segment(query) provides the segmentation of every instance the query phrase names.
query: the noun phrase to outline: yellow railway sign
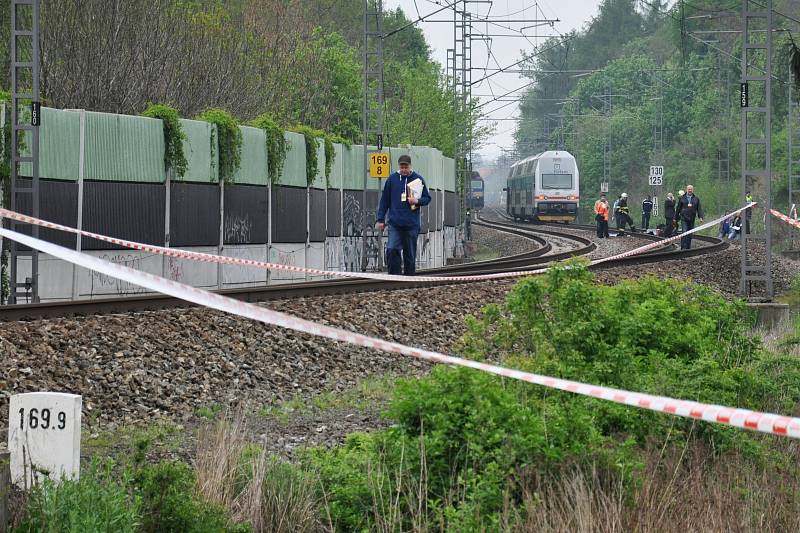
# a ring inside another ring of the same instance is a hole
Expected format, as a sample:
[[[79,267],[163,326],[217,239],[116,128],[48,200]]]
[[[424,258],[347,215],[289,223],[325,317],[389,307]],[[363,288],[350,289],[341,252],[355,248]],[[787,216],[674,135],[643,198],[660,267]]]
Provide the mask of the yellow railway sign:
[[[390,157],[388,153],[380,152],[373,152],[369,154],[370,177],[375,178],[388,178],[390,174]]]

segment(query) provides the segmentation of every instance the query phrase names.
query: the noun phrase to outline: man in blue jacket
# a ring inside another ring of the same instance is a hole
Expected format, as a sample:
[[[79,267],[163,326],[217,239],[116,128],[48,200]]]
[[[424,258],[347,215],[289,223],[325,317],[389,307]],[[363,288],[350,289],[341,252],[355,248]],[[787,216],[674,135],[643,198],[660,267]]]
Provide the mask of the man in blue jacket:
[[[398,160],[399,171],[392,173],[385,183],[376,217],[378,231],[384,231],[387,210],[389,230],[386,257],[389,274],[401,274],[401,264],[403,274],[408,276],[415,275],[415,266],[418,234],[420,230],[420,207],[428,205],[431,199],[423,177],[411,169],[411,158],[407,155],[401,155]],[[414,195],[411,185],[417,179],[422,183],[421,194]]]

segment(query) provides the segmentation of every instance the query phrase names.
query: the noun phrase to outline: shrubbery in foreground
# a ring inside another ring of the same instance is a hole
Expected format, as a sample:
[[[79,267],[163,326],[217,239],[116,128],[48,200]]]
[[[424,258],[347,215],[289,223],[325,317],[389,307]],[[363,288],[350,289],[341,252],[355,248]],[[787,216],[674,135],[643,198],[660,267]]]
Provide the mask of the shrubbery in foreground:
[[[576,468],[591,472],[599,484],[620,485],[628,494],[643,482],[644,450],[654,442],[671,449],[695,443],[715,454],[743,455],[746,461],[766,461],[769,438],[723,426],[702,423],[561,392],[464,369],[439,366],[426,378],[401,382],[389,412],[398,425],[376,434],[352,436],[343,448],[311,451],[305,461],[320,472],[334,523],[343,532],[391,526],[459,530],[498,529],[509,516],[526,518],[519,508],[531,477],[543,478]],[[696,284],[650,278],[605,287],[594,283],[591,274],[577,262],[519,282],[502,305],[488,305],[480,319],[471,319],[461,352],[475,359],[491,358],[513,368],[590,383],[731,406],[787,413],[795,411],[800,395],[800,361],[766,353],[749,333],[752,318],[743,302],[728,302],[712,291]]]
[[[299,465],[279,462],[248,442],[243,418],[219,419],[200,435],[195,474],[184,463],[168,462],[145,466],[140,448],[133,468],[114,478],[111,467],[94,466],[77,482],[42,486],[31,495],[28,517],[18,531],[241,531],[308,531],[431,530],[454,531],[628,530],[763,529],[765,516],[774,530],[800,529],[800,452],[788,441],[741,430],[637,409],[460,368],[438,366],[424,379],[406,379],[397,384],[388,414],[397,425],[375,433],[350,435],[343,447],[306,450]],[[767,352],[751,334],[752,318],[743,302],[729,302],[706,288],[691,283],[650,279],[600,286],[578,261],[519,282],[502,305],[488,305],[480,318],[470,318],[460,351],[467,357],[492,360],[514,368],[601,385],[784,414],[796,414],[800,393],[800,358]]]
[[[110,532],[181,533],[221,532],[244,533],[251,530],[247,525],[233,525],[223,509],[199,498],[194,493],[194,475],[189,465],[176,461],[163,461],[154,465],[144,464],[131,468],[116,467],[110,462],[105,464],[93,463],[82,471],[80,479],[63,481],[58,484],[45,480],[33,489],[28,500],[25,517],[15,531],[19,533],[49,532],[92,533]]]

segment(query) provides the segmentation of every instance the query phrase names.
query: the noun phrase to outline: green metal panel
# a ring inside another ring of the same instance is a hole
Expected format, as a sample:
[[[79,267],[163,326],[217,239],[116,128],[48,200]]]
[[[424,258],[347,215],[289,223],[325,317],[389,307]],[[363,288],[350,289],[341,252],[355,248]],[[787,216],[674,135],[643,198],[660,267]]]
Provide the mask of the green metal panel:
[[[331,174],[329,180],[329,187],[335,189],[341,188],[343,183],[344,169],[344,159],[350,151],[346,146],[334,143],[334,150],[336,155],[333,164]]]
[[[40,149],[39,153],[40,171],[40,177],[50,179],[72,181],[77,181],[79,172],[80,124],[80,113],[75,111],[65,111],[42,107],[42,123],[40,127]],[[19,166],[21,175],[30,176],[32,172],[31,163],[24,163]],[[30,156],[30,142],[26,142],[25,150],[21,151],[23,156]],[[11,113],[9,108],[6,113]]]
[[[181,177],[173,176],[175,180],[180,181],[206,183],[218,182],[219,176],[219,162],[218,144],[216,134],[216,125],[203,121],[181,119],[180,122],[186,138],[183,143],[183,149],[188,164],[186,173]]]
[[[423,146],[412,146],[411,151],[410,149],[412,160],[412,167],[425,178],[428,187],[433,187],[433,183],[435,183],[435,177],[437,173],[433,166],[431,149]]]
[[[261,185],[266,186],[268,179],[267,164],[266,132],[259,128],[240,126],[242,134],[242,143],[241,162],[240,167],[234,176],[234,183],[241,184]]]
[[[85,171],[85,178],[93,180],[161,183],[165,181],[163,128],[161,120],[143,117],[110,114],[95,112],[86,112]]]
[[[288,150],[287,151],[282,173],[279,179],[279,184],[284,185],[307,187],[306,168],[305,143],[305,138],[302,134],[291,132],[284,132]]]
[[[343,152],[343,185],[344,189],[357,190],[363,189],[364,175],[363,167],[365,163],[363,159],[364,155],[363,145],[353,145],[350,150],[345,149]]]
[[[324,142],[320,141],[317,141],[317,156],[318,166],[315,178],[311,185],[312,188],[321,189],[326,189],[325,166],[326,163],[325,158]]]
[[[447,191],[455,192],[456,188],[456,167],[455,160],[450,158],[444,158],[444,189]]]
[[[441,190],[443,181],[443,165],[442,161],[443,157],[441,152],[438,149],[430,148],[431,168],[431,177],[429,180],[429,187]]]

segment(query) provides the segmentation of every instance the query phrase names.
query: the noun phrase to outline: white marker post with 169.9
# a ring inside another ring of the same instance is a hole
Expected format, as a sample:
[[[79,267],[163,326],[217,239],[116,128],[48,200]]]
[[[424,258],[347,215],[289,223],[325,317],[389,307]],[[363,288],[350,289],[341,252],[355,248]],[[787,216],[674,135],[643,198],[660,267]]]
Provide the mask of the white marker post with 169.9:
[[[46,475],[56,481],[66,478],[75,479],[79,478],[80,455],[81,409],[82,401],[81,396],[72,394],[47,392],[36,392],[13,395],[10,399],[8,446],[11,456],[11,481],[19,486],[32,487],[32,475],[36,474],[37,480]]]

